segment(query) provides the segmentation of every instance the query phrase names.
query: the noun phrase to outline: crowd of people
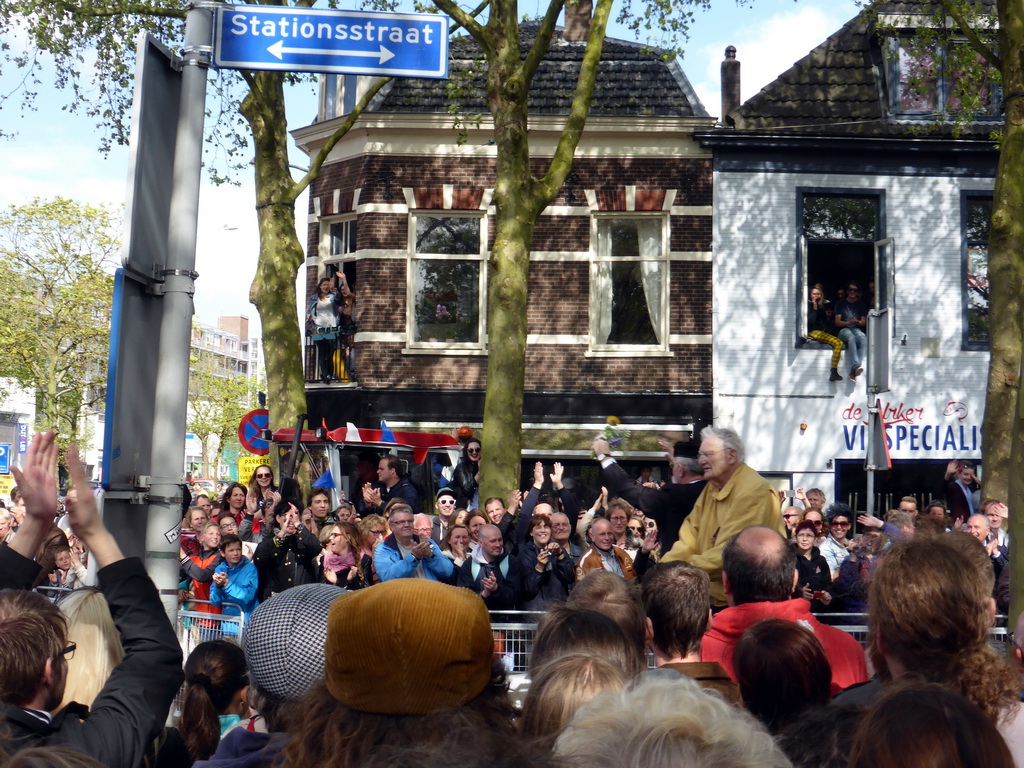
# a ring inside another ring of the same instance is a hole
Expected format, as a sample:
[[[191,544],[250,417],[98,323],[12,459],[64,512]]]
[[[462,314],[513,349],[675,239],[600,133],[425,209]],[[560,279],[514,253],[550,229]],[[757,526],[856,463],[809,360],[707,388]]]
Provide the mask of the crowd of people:
[[[682,766],[1024,766],[1024,718],[1019,717],[1024,649],[1006,659],[988,643],[998,594],[1009,593],[1005,504],[978,496],[974,475],[958,461],[946,468],[953,502],[933,502],[920,514],[911,496],[884,516],[858,515],[864,535],[850,537],[854,513],[815,488],[780,497],[745,461],[744,443],[732,429],[707,428],[698,446],[669,446],[670,484],[631,477],[601,438],[592,445],[603,488],[586,510],[566,485],[562,465],[535,465],[530,487],[479,500],[479,440],[460,478],[435,493],[430,516],[407,493],[398,467],[382,456],[376,486],[360,489],[360,503],[331,506],[331,489],[276,482],[270,466],[260,466],[246,485],[231,483],[217,501],[198,493],[182,524],[180,601],[199,614],[200,642],[186,657],[140,560],[123,556],[87,492],[72,498],[58,524],[55,487],[56,444],[51,433],[36,436],[17,475],[20,513],[8,542],[0,545],[0,766],[253,766]],[[510,695],[502,632],[491,627],[492,611],[538,611],[521,708]],[[866,614],[868,649],[832,621],[836,609]],[[66,457],[75,488],[88,487],[74,451]],[[46,586],[75,587],[54,603]],[[180,695],[180,715],[167,726],[174,695]]]

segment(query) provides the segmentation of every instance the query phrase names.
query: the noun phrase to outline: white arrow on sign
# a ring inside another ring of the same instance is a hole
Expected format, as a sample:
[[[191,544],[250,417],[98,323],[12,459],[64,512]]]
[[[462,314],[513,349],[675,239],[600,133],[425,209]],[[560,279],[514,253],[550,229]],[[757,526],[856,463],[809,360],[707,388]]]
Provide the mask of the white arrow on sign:
[[[381,44],[378,51],[344,51],[325,49],[299,48],[285,47],[283,41],[278,41],[266,49],[279,60],[283,59],[283,54],[314,54],[352,57],[357,56],[378,58],[380,65],[396,56]]]

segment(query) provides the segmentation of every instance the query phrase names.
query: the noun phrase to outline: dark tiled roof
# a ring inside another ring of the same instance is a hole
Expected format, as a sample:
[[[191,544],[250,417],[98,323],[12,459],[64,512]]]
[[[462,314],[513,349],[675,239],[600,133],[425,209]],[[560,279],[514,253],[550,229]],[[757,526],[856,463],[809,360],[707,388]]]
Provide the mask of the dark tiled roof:
[[[888,86],[885,80],[886,60],[872,22],[865,14],[859,14],[729,115],[739,130],[770,131],[784,128],[796,135],[914,135],[949,136],[954,132],[951,125],[937,125],[931,120],[898,120],[890,114],[888,103]],[[889,14],[920,14],[939,4],[928,0],[891,0],[880,3],[879,12]],[[994,127],[993,121],[983,121],[960,128],[966,136],[987,137]],[[994,6],[994,0],[980,0],[987,6]]]
[[[675,61],[663,62],[659,52],[636,43],[606,38],[590,113],[599,116],[653,116],[676,117],[707,116],[706,112]],[[396,77],[371,104],[371,111],[386,112],[447,113],[451,102],[448,84],[466,93],[460,98],[464,114],[488,113],[484,97],[484,61],[479,46],[470,37],[456,37],[450,42],[449,81]],[[559,27],[534,77],[531,89],[530,114],[566,114],[570,106],[578,72],[585,49],[585,42],[564,42]],[[521,49],[525,55],[535,39],[539,25],[536,21],[521,24]]]

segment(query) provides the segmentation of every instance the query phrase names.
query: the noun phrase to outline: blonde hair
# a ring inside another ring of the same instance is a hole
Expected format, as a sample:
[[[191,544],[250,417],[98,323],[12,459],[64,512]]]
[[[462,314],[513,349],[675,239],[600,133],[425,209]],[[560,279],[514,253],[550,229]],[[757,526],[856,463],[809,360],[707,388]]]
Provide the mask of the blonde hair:
[[[114,624],[106,599],[99,591],[91,588],[85,588],[71,592],[57,605],[68,621],[68,639],[75,642],[77,647],[73,658],[68,661],[67,680],[61,707],[73,701],[90,706],[104,686],[113,670],[125,658],[119,633]]]
[[[610,661],[591,654],[576,652],[555,657],[542,664],[533,675],[518,724],[520,732],[527,737],[550,738],[551,743],[571,720],[580,706],[604,691],[620,691],[629,678],[625,670]]]
[[[791,764],[762,725],[749,714],[728,704],[714,692],[703,689],[694,681],[674,671],[647,672],[619,692],[605,692],[582,706],[556,742],[555,752],[557,764],[571,768],[676,768],[680,766],[729,766],[733,768],[790,768]]]

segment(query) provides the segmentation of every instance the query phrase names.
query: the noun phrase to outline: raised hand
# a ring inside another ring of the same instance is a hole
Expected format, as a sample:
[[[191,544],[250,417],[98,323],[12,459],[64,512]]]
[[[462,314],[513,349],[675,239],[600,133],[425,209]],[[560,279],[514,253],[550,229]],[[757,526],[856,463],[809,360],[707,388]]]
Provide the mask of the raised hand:
[[[648,553],[652,552],[658,546],[658,530],[655,524],[655,526],[648,528],[641,547],[642,551]]]
[[[521,503],[522,497],[522,492],[518,489],[514,489],[508,494],[506,507],[509,514],[514,516]]]
[[[857,521],[862,525],[875,528],[882,528],[884,524],[883,520],[873,515],[865,514],[858,515]]]
[[[114,538],[105,527],[99,513],[95,497],[89,489],[89,483],[84,466],[79,457],[77,446],[71,445],[66,455],[67,465],[74,487],[79,489],[77,503],[67,516],[73,531],[95,557],[97,565],[101,568],[125,558]]]
[[[48,530],[53,523],[57,508],[56,463],[58,452],[56,440],[53,430],[35,434],[26,453],[22,468],[11,467],[11,471],[24,500],[26,515],[23,525],[31,520]]]
[[[563,476],[564,468],[561,463],[556,461],[553,465],[553,471],[549,476],[555,490],[560,490],[563,486],[562,480]]]

